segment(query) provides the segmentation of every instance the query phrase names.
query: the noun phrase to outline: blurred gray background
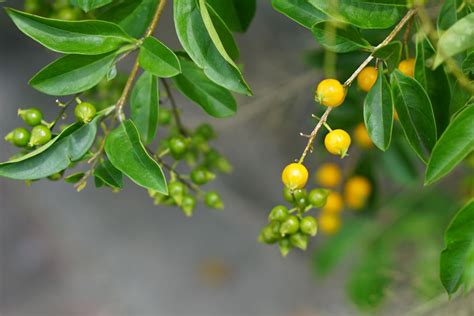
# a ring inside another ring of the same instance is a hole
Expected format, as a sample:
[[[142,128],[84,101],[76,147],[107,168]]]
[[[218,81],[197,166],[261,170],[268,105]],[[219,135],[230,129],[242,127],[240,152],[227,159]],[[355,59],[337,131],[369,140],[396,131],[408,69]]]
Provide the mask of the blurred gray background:
[[[0,178],[0,315],[5,316],[146,316],[159,315],[182,316],[278,316],[353,315],[357,313],[345,294],[346,263],[325,280],[316,279],[311,272],[311,251],[304,252],[294,251],[286,258],[281,257],[277,248],[257,244],[256,238],[270,208],[281,201],[280,169],[298,155],[306,142],[297,133],[310,130],[313,86],[319,79],[320,74],[309,72],[302,59],[302,52],[315,46],[310,33],[273,10],[269,1],[259,1],[257,15],[248,33],[238,37],[245,75],[256,95],[252,98],[239,98],[239,111],[234,118],[218,121],[203,115],[198,108],[183,99],[179,99],[185,125],[194,126],[203,120],[215,124],[220,136],[215,145],[234,165],[233,175],[221,177],[210,186],[221,192],[227,208],[221,212],[199,207],[192,218],[185,218],[179,209],[154,206],[146,191],[128,181],[122,193],[115,194],[106,189],[95,190],[91,183],[81,194],[61,182],[39,181],[28,187],[23,183]],[[57,110],[53,98],[42,95],[26,85],[32,75],[56,56],[15,30],[5,13],[0,12],[0,136],[21,124],[15,113],[18,107],[36,106],[44,110],[47,118],[53,118]],[[169,5],[155,35],[172,47],[178,47]],[[16,150],[2,141],[0,145],[0,159],[6,161]],[[383,313],[397,315],[402,307],[396,302],[384,308]],[[322,237],[311,242],[315,248]]]

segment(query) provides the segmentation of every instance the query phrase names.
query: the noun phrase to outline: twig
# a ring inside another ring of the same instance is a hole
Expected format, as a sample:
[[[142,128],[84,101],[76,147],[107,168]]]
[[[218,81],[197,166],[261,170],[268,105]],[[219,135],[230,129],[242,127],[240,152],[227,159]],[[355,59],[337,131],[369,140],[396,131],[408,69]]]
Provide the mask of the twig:
[[[160,165],[170,172],[175,174],[179,181],[186,185],[188,188],[195,192],[200,193],[201,191],[199,187],[190,182],[175,170],[175,168],[169,165],[161,158],[155,153],[153,153],[148,147],[147,149],[153,156]]]
[[[76,93],[71,99],[65,103],[61,105],[61,109],[55,119],[50,123],[49,128],[52,130],[64,114],[68,107],[73,104],[76,99],[77,98],[82,94],[80,93]],[[58,100],[57,102],[59,102]]]
[[[170,101],[172,109],[172,111],[176,125],[179,131],[182,135],[187,136],[188,134],[181,121],[180,116],[179,110],[173,95],[172,94],[170,87],[168,83],[165,79],[161,78],[161,80],[166,91],[168,97]]]
[[[305,148],[298,162],[302,163],[307,155],[311,149],[314,141],[320,128],[321,128],[326,121],[329,115],[333,108],[334,107],[328,107],[315,127],[311,133],[309,139]]]

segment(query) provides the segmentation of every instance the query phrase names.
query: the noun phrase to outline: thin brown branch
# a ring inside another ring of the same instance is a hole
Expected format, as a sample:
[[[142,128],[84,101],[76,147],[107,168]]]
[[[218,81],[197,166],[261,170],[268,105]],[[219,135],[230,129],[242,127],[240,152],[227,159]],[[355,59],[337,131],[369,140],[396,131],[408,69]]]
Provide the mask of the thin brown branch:
[[[190,182],[186,179],[180,174],[174,168],[168,164],[161,158],[149,148],[146,149],[151,153],[154,158],[160,165],[171,173],[175,174],[176,178],[194,192],[199,193],[201,192],[200,188],[196,185]]]
[[[329,115],[333,108],[334,107],[328,107],[317,124],[313,130],[310,135],[306,146],[298,162],[302,163],[307,155],[310,151],[313,145],[313,143],[316,137],[318,132],[325,122],[326,122]]]
[[[168,98],[169,98],[172,109],[172,111],[176,125],[179,131],[182,135],[186,136],[189,134],[188,133],[181,121],[180,115],[178,107],[168,83],[165,79],[162,78],[161,80],[166,91]]]

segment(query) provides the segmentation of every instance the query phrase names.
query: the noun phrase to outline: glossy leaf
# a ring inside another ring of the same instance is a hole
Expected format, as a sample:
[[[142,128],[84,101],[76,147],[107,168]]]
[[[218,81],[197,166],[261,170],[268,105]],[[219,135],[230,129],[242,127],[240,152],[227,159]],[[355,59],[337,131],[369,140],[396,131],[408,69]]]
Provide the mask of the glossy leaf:
[[[257,0],[207,0],[206,2],[212,7],[223,20],[230,30],[237,32],[244,32],[248,29],[255,14],[256,8],[256,4]]]
[[[322,21],[327,20],[327,15],[317,8],[309,3],[309,0],[272,0],[273,8],[306,28],[311,29],[313,25],[317,23]]]
[[[112,164],[138,185],[168,195],[168,191],[165,177],[158,163],[150,157],[143,144],[141,143],[139,133],[135,125],[131,120],[127,120],[111,132],[107,138],[105,144],[105,149],[107,156]]]
[[[437,139],[436,125],[432,108],[431,103],[426,93],[421,85],[414,79],[403,74],[398,69],[391,73],[391,81],[394,104],[398,114],[400,123],[403,129],[409,143],[422,161],[427,162],[430,153]]]
[[[464,51],[474,46],[474,12],[473,12],[458,21],[442,34],[439,39],[437,47],[437,54],[434,63],[433,68],[437,68],[444,60],[448,58]]]
[[[70,4],[76,6],[80,8],[84,11],[87,12],[94,9],[104,6],[112,2],[112,0],[70,0]]]
[[[340,0],[336,2],[324,0],[308,0],[311,4],[332,18],[339,21],[354,25],[354,26],[365,29],[381,29],[388,28],[398,22],[401,18],[406,10],[406,1],[399,0],[388,1],[378,0],[380,1],[354,0]]]
[[[137,81],[131,95],[131,118],[135,124],[140,133],[141,139],[146,145],[152,142],[156,133],[158,125],[158,120],[159,98],[158,85],[156,77],[147,72],[144,72]]]
[[[472,100],[473,100],[473,96],[464,87],[456,80],[451,90],[456,93],[452,93],[450,102],[449,109],[450,116],[452,116],[456,113],[462,109]]]
[[[180,58],[183,73],[173,78],[176,86],[185,96],[199,105],[210,115],[216,117],[227,117],[235,114],[237,107],[236,101],[229,91],[209,80],[205,75],[202,70],[197,67],[193,62],[185,58]]]
[[[173,77],[182,71],[177,56],[165,45],[155,38],[151,37],[147,37],[144,41],[140,48],[139,60],[140,66],[154,75],[163,78]]]
[[[200,8],[195,0],[181,0],[174,3],[174,15],[175,25],[179,39],[184,49],[198,66],[203,69],[207,77],[219,85],[232,91],[248,95],[252,95],[250,89],[243,78],[239,69],[228,62],[219,52],[208,33],[200,12]]]
[[[117,189],[123,189],[123,174],[117,169],[107,160],[105,160],[98,165],[94,171],[94,176],[99,179],[103,183],[112,188]]]
[[[98,16],[99,19],[109,21],[117,24],[118,25],[131,36],[137,38],[142,36],[145,32],[152,19],[157,7],[159,3],[159,0],[125,0],[113,5]]]
[[[454,24],[455,24],[458,19],[457,8],[462,4],[463,0],[445,0],[438,16],[437,24],[438,30],[443,31],[448,29]]]
[[[474,52],[472,52],[467,55],[462,64],[462,68],[463,72],[467,74],[474,75]]]
[[[312,26],[312,33],[315,38],[322,46],[331,51],[339,53],[342,53],[354,51],[361,49],[370,49],[371,45],[364,39],[362,37],[358,29],[348,24],[329,24],[332,22],[319,22]]]
[[[440,274],[441,280],[448,294],[452,294],[456,292],[459,287],[463,284],[466,293],[474,287],[474,228],[474,199],[471,199],[455,216],[445,232],[445,242],[446,248],[442,251],[440,261]]]
[[[213,24],[225,50],[232,59],[233,60],[237,60],[240,56],[239,49],[231,31],[227,26],[223,20],[212,7],[208,5],[208,11],[210,15]]]
[[[387,66],[388,73],[391,73],[398,65],[400,61],[402,52],[402,43],[399,41],[394,41],[380,48],[374,52],[374,57],[378,58],[383,60]]]
[[[371,139],[376,146],[384,152],[390,145],[392,135],[393,121],[393,105],[391,89],[388,81],[383,72],[383,67],[379,66],[377,80],[367,95],[364,102],[364,121]]]
[[[80,55],[67,55],[55,61],[44,68],[31,79],[29,83],[32,87],[46,94],[58,96],[64,95],[68,95],[88,90],[96,85],[106,76],[113,64],[116,54],[114,52],[106,54],[90,56]]]
[[[470,153],[474,150],[474,106],[469,106],[456,116],[439,139],[434,148],[426,170],[425,184],[431,184],[446,175]]]
[[[117,25],[109,22],[96,20],[74,21],[67,21],[44,18],[12,9],[7,9],[7,12],[19,29],[28,36],[51,50],[62,53],[68,54],[97,55],[113,51],[126,44],[132,43],[135,40],[129,36]]]
[[[444,130],[449,122],[449,106],[451,97],[447,75],[442,67],[432,70],[430,64],[435,53],[431,43],[426,39],[418,41],[416,45],[416,58],[414,74],[415,79],[420,83],[428,94],[431,101],[436,121],[437,133],[439,136]]]

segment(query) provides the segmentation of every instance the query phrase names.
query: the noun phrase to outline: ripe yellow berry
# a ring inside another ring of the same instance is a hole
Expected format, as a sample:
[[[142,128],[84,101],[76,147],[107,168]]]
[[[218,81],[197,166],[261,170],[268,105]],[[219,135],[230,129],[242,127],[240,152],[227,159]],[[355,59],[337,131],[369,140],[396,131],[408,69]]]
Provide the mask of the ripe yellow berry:
[[[349,134],[345,131],[341,129],[333,130],[327,134],[324,141],[326,148],[331,154],[341,156],[339,157],[344,158],[347,154],[348,149],[351,143],[351,138]]]
[[[285,167],[283,171],[281,176],[283,184],[291,190],[303,188],[306,184],[308,179],[308,172],[306,168],[303,164],[297,163],[291,163]]]
[[[320,166],[316,173],[316,182],[320,184],[321,186],[326,187],[335,187],[340,183],[341,177],[341,171],[337,164],[331,163],[325,163]]]
[[[403,74],[407,76],[412,77],[414,76],[415,60],[414,58],[410,58],[401,61],[398,66],[398,68]]]
[[[339,214],[342,210],[344,206],[343,199],[340,193],[336,192],[330,192],[327,198],[327,200],[325,205],[322,209],[324,213],[331,214]]]
[[[367,178],[360,176],[355,176],[350,178],[349,178],[345,184],[344,189],[344,195],[346,204],[351,208],[355,209],[359,209],[364,207],[371,193],[372,189],[371,184]]]
[[[319,230],[325,234],[330,235],[334,234],[335,233],[340,229],[341,225],[341,221],[339,217],[339,216],[331,214],[325,213],[323,212],[320,216],[318,220],[318,226]]]
[[[376,67],[368,66],[363,69],[359,74],[357,78],[357,82],[360,89],[366,92],[370,91],[370,90],[376,81],[378,76],[378,71],[374,68]]]
[[[364,124],[360,122],[356,127],[354,131],[354,135],[355,141],[359,146],[365,149],[371,148],[373,145],[367,130]]]
[[[340,106],[343,102],[345,98],[345,90],[342,84],[338,80],[334,79],[325,79],[319,83],[317,87],[315,99],[320,103],[325,106],[331,107],[335,107]]]

